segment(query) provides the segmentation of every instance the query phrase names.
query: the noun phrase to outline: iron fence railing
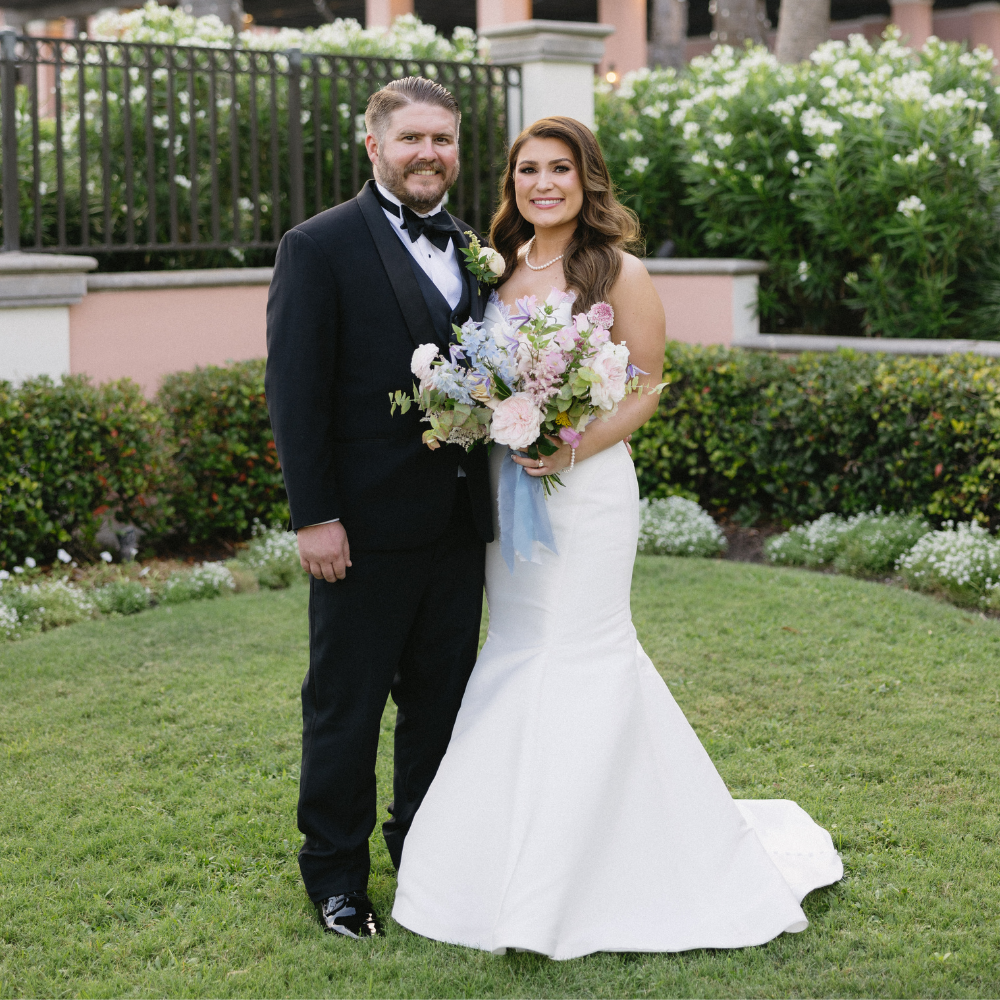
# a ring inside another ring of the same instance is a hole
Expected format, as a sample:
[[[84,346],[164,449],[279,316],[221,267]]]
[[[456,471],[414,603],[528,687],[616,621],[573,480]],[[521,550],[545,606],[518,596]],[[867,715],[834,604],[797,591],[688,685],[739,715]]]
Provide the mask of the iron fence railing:
[[[520,120],[518,67],[308,53],[27,37],[0,31],[0,202],[4,251],[86,252],[274,249],[284,231],[311,215],[354,196],[371,173],[364,147],[363,113],[369,94],[391,79],[413,74],[438,80],[455,94],[463,111],[460,148],[461,172],[450,196],[449,210],[479,228],[488,223],[494,205],[510,120]]]

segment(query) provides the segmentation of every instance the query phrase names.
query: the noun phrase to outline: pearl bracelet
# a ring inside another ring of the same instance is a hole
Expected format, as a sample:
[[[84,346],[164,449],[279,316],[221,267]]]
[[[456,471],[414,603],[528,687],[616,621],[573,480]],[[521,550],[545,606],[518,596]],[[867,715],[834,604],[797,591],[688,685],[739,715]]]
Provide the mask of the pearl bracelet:
[[[575,464],[576,447],[571,447],[571,461],[568,467],[569,470],[572,470]]]

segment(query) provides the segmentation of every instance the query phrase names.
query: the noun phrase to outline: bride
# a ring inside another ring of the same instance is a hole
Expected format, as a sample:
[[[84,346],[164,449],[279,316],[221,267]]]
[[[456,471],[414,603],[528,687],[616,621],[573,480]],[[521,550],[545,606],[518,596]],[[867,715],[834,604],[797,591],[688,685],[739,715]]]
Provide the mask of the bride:
[[[565,960],[598,951],[644,952],[752,946],[808,926],[800,902],[809,891],[842,878],[843,869],[830,837],[795,803],[785,800],[734,800],[636,637],[628,602],[639,524],[639,499],[635,472],[623,439],[653,415],[657,395],[626,396],[613,418],[591,422],[572,462],[568,444],[541,461],[521,458],[494,447],[490,464],[495,496],[500,461],[517,461],[531,477],[558,473],[565,485],[546,500],[557,552],[539,548],[536,561],[518,561],[510,572],[495,541],[487,550],[488,637],[468,685],[446,755],[407,835],[392,917],[425,937],[499,953],[513,947]],[[607,167],[591,131],[569,117],[541,119],[519,135],[511,149],[490,242],[506,259],[505,278],[487,311],[486,323],[497,323],[522,295],[546,297],[553,288],[576,293],[575,313],[603,299],[614,308],[613,340],[626,343],[648,386],[659,383],[664,349],[664,311],[642,262],[622,250],[636,239],[635,217],[616,201]]]

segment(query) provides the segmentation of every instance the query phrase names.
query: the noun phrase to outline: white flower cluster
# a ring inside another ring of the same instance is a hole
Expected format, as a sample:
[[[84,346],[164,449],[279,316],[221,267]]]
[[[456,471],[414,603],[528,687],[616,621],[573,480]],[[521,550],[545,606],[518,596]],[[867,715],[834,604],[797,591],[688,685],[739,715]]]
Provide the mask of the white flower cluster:
[[[640,524],[638,551],[645,554],[712,557],[722,552],[727,546],[725,535],[709,514],[694,501],[678,496],[673,496],[666,498],[641,501]]]
[[[221,562],[205,562],[186,572],[182,571],[172,574],[165,584],[162,598],[165,603],[177,603],[181,601],[218,597],[224,590],[235,591],[236,585],[231,571]]]
[[[391,28],[365,28],[354,18],[340,18],[316,28],[297,29],[287,28],[274,32],[262,32],[252,29],[239,34],[239,45],[246,49],[282,52],[296,47],[305,53],[358,55],[409,60],[470,61],[487,58],[489,45],[468,28],[457,27],[450,41],[439,35],[432,25],[426,25],[413,15],[405,15],[396,19]],[[142,7],[125,13],[107,13],[97,18],[91,37],[100,40],[118,40],[130,42],[218,47],[231,47],[236,39],[233,30],[214,15],[196,18],[177,8],[162,6],[151,0]]]
[[[992,592],[1000,589],[1000,542],[979,524],[947,521],[941,530],[929,533],[919,540],[910,551],[898,558],[897,568],[903,579],[916,589],[943,592],[963,603],[985,603]]]
[[[765,547],[767,558],[773,563],[781,565],[805,565],[811,567],[819,567],[830,565],[840,550],[841,538],[855,524],[862,520],[874,517],[876,513],[863,513],[846,520],[833,513],[827,513],[810,523],[793,527],[783,534],[768,540]]]
[[[19,617],[15,609],[0,601],[0,638],[9,639],[20,638],[19,623]]]
[[[266,529],[256,518],[252,530],[252,538],[245,557],[246,564],[256,571],[275,563],[293,562],[295,566],[299,564],[299,554],[296,534],[277,525]]]

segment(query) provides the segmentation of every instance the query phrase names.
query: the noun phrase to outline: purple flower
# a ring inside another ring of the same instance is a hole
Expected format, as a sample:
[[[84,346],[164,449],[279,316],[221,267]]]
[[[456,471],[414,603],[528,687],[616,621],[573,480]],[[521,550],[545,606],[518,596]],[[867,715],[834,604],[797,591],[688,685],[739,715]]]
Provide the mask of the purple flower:
[[[559,431],[558,436],[562,441],[570,444],[574,448],[578,447],[582,439],[582,434],[571,427],[562,427]]]
[[[626,377],[630,380],[640,374],[645,375],[649,373],[630,363],[626,369]]]
[[[466,356],[460,345],[456,344],[450,344],[449,351],[452,364],[456,364],[460,360],[465,360]]]
[[[516,313],[512,313],[510,317],[511,324],[516,328],[528,321],[531,317],[537,306],[537,297],[533,295],[529,295],[516,300],[515,305]]]

